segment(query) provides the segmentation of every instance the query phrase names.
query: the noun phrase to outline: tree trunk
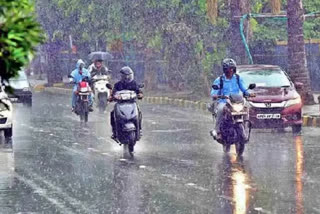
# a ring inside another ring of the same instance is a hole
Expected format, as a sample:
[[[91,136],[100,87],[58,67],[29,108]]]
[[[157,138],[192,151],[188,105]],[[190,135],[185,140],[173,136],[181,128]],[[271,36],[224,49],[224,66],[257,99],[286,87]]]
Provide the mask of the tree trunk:
[[[304,14],[302,3],[302,0],[288,0],[287,5],[288,29],[288,67],[290,76],[293,81],[297,81],[301,82],[305,85],[299,92],[303,99],[304,103],[314,103],[313,96],[311,90],[310,78],[308,69],[307,68],[305,49],[303,30]]]
[[[230,32],[229,41],[231,41],[231,45],[230,56],[236,60],[238,64],[246,64],[248,63],[246,55],[246,53],[243,42],[241,38],[240,29],[240,18],[235,18],[235,16],[241,16],[250,12],[250,5],[248,0],[231,0],[230,3],[231,17],[230,28]],[[245,24],[245,30],[248,26],[248,21],[246,21]]]

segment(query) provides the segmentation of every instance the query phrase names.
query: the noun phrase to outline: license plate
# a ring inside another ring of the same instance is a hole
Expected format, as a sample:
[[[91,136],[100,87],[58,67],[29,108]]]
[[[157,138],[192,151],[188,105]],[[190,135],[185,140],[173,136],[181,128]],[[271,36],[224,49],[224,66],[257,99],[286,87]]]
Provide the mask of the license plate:
[[[248,113],[246,112],[231,112],[232,115],[246,115]]]
[[[256,118],[259,119],[281,119],[281,114],[257,114]]]

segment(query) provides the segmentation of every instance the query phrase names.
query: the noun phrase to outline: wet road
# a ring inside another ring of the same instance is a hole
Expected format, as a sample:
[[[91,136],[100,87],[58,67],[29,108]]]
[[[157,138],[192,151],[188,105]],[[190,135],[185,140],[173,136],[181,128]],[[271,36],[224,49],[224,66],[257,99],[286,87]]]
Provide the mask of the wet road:
[[[255,131],[242,159],[237,159],[233,148],[229,155],[224,154],[220,145],[213,142],[209,135],[209,131],[212,127],[211,118],[192,110],[146,104],[142,104],[144,135],[138,145],[133,159],[118,145],[110,139],[109,114],[91,113],[87,126],[80,124],[79,119],[70,113],[69,98],[65,96],[57,96],[38,92],[34,97],[34,104],[32,108],[18,104],[15,107],[14,135],[12,144],[0,144],[0,213],[233,213],[237,214],[254,213],[320,213],[320,197],[318,193],[320,189],[320,159],[319,128],[305,128],[303,137],[293,137],[291,133],[284,133]]]

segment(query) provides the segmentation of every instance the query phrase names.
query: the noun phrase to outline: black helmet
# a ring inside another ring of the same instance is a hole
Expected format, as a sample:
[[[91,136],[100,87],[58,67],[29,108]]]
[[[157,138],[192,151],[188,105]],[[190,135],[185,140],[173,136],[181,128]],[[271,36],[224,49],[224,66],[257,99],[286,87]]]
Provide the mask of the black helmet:
[[[228,69],[232,69],[235,74],[236,72],[236,65],[237,67],[235,60],[234,60],[230,58],[227,58],[223,60],[222,63],[223,72],[227,71]]]
[[[129,66],[124,66],[126,67],[121,68],[120,72],[121,74],[121,80],[127,83],[131,82],[131,80],[132,82],[134,78],[134,74],[132,70]]]

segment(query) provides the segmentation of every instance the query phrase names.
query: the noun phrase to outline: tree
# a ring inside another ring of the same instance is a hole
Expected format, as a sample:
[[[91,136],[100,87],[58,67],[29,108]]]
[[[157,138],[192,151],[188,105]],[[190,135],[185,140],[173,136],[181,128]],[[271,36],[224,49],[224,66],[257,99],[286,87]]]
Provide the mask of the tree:
[[[240,24],[240,20],[239,16],[250,13],[250,5],[248,0],[230,0],[230,16],[231,14],[230,23],[230,30],[229,41],[231,41],[231,44],[230,57],[234,58],[239,64],[243,64],[247,62],[246,57],[246,52],[241,37],[239,28]],[[245,28],[248,28],[248,22],[245,23]]]
[[[306,63],[306,59],[304,39],[303,29],[304,17],[304,12],[302,4],[302,0],[288,0],[287,10],[288,24],[288,67],[289,73],[293,81],[298,81],[303,82],[304,86],[300,92],[302,96],[305,103],[309,103],[314,102],[313,97],[311,93],[311,86],[309,74]]]
[[[31,55],[35,50],[36,46],[42,41],[41,30],[34,13],[34,7],[33,3],[29,0],[0,0],[0,76],[2,81],[7,80],[12,77],[16,75],[19,70],[28,63]]]

